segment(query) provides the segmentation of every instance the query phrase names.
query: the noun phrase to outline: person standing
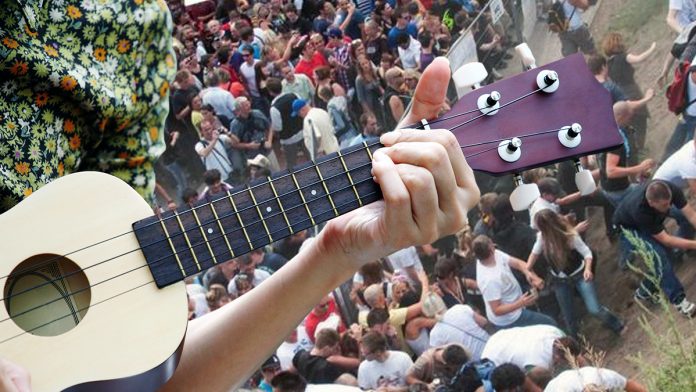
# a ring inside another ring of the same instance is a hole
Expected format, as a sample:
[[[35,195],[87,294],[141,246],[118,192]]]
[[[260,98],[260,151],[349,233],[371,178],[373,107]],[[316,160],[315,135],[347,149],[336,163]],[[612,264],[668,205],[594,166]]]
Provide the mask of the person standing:
[[[309,152],[312,159],[318,156],[330,154],[339,150],[339,146],[329,114],[324,110],[312,107],[307,101],[301,99],[293,100],[291,116],[303,118],[303,131],[305,147]]]
[[[563,0],[563,8],[566,18],[566,29],[559,32],[559,37],[561,44],[561,52],[564,57],[580,51],[587,55],[595,54],[596,50],[593,38],[587,25],[582,18],[582,14],[588,9],[590,5],[588,0]]]
[[[537,227],[539,231],[531,253],[528,258],[526,268],[531,270],[540,255],[544,255],[550,266],[550,274],[554,291],[566,323],[570,335],[576,336],[578,332],[578,323],[574,311],[573,299],[574,288],[579,292],[589,313],[598,318],[615,333],[620,334],[624,331],[624,325],[620,319],[599,302],[594,285],[593,260],[592,252],[577,233],[563,217],[548,208],[537,213],[535,217]],[[536,289],[543,289],[543,281],[538,285]]]

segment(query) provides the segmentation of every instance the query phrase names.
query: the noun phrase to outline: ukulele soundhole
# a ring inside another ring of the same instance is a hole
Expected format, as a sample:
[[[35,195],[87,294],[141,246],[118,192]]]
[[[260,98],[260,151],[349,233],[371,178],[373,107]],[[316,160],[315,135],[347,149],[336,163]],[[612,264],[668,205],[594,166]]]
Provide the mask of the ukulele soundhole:
[[[91,296],[90,286],[86,276],[79,266],[67,258],[51,254],[43,254],[29,258],[18,265],[9,276],[4,287],[4,303],[8,313],[17,326],[29,333],[41,336],[56,336],[64,333],[74,328],[85,316],[89,307]]]

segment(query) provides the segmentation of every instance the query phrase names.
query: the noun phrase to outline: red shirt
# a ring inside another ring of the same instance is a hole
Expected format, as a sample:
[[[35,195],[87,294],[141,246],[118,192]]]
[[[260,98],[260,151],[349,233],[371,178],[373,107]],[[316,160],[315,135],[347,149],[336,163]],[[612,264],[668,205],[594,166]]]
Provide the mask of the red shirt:
[[[295,68],[295,74],[301,73],[307,76],[315,83],[313,72],[317,67],[322,66],[328,66],[329,64],[325,57],[321,53],[320,51],[315,51],[315,53],[312,57],[310,61],[308,61],[303,58],[301,58]]]
[[[337,314],[340,319],[340,315],[336,311],[336,306],[335,302],[332,298],[326,312],[322,316],[316,315],[313,309],[305,319],[305,329],[308,336],[312,343],[315,343],[315,334],[317,326],[320,322],[324,321],[332,314]],[[341,333],[345,331],[345,327],[342,321],[340,322],[338,332]]]

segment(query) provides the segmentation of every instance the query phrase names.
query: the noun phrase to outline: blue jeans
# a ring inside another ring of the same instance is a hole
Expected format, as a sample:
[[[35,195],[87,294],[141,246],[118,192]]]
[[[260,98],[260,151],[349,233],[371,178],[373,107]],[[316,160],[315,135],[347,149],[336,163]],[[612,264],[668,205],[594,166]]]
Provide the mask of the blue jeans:
[[[669,216],[676,220],[678,227],[677,236],[687,239],[693,239],[696,230],[691,224],[681,210],[676,207],[672,205],[668,213]]]
[[[562,313],[567,325],[569,334],[573,336],[577,335],[578,329],[578,323],[574,313],[573,298],[573,288],[577,289],[582,298],[589,313],[602,321],[602,323],[616,333],[620,333],[624,325],[615,314],[599,303],[593,281],[585,281],[581,273],[575,274],[575,276],[563,279],[554,277],[553,284],[554,291]]]
[[[637,230],[627,229],[639,238],[647,243],[647,247],[655,253],[655,278],[669,300],[673,304],[679,304],[685,297],[684,289],[681,283],[674,273],[672,266],[672,258],[671,251],[652,237],[649,233],[642,232]],[[647,276],[641,283],[637,291],[645,296],[655,295],[659,289]],[[635,247],[628,240],[622,230],[621,239],[622,264],[626,262],[632,252],[636,251]],[[642,270],[647,274],[652,273],[647,268],[634,265]]]
[[[542,313],[537,312],[529,310],[525,308],[522,312],[519,318],[514,322],[505,326],[500,326],[496,325],[497,329],[506,329],[515,327],[519,327],[535,325],[543,324],[547,325],[558,326],[554,319]]]
[[[625,196],[638,186],[638,184],[632,183],[626,189],[619,191],[607,191],[602,188],[602,192],[611,203],[615,207],[619,207],[618,206]]]
[[[665,151],[661,160],[664,162],[671,155],[684,145],[688,141],[692,140],[696,126],[696,116],[689,116],[684,114],[682,119],[678,123],[673,132],[665,148]]]

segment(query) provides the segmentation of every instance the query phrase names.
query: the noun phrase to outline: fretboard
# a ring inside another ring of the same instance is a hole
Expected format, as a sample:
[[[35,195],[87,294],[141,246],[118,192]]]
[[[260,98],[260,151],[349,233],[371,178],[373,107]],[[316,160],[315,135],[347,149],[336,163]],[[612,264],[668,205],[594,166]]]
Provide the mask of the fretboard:
[[[243,187],[237,187],[225,194],[218,194],[207,200],[135,222],[133,228],[149,267],[159,288],[164,287],[224,262],[380,199],[382,197],[379,186],[372,180],[372,152],[381,147],[376,138],[293,168],[292,172],[284,171],[275,173],[264,179],[258,179]]]

